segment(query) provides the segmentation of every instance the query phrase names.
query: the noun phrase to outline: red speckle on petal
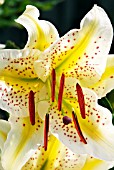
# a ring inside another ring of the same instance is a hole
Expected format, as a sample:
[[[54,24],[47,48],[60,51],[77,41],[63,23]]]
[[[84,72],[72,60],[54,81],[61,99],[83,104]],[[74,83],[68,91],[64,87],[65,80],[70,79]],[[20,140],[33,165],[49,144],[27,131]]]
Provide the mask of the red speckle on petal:
[[[73,46],[70,48],[73,49],[75,47]]]

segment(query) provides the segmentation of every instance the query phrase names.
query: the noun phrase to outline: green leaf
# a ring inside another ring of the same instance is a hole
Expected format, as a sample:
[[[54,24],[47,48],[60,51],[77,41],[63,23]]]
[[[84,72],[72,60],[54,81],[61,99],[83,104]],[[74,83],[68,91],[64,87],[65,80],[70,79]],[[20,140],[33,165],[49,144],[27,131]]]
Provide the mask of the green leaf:
[[[110,102],[107,98],[108,97],[103,97],[103,98],[98,100],[98,103],[102,106],[110,110],[112,114],[113,112],[114,114],[114,110]]]

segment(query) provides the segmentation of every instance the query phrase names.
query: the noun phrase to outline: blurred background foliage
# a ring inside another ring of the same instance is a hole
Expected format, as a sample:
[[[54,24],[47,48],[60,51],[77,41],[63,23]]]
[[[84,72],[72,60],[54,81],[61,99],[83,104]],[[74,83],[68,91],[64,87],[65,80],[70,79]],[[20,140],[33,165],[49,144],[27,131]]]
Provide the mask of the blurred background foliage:
[[[92,8],[95,3],[103,8],[104,8],[108,15],[111,20],[114,29],[114,0],[5,0],[3,4],[0,7],[0,43],[2,43],[6,44],[6,48],[23,48],[26,43],[27,39],[27,31],[21,26],[14,21],[19,16],[22,14],[26,7],[26,5],[30,4],[35,6],[39,8],[41,14],[40,18],[43,19],[47,20],[51,22],[55,25],[59,32],[61,36],[71,29],[80,27],[80,22],[81,20],[88,11]],[[112,90],[107,96],[99,100],[99,104],[109,109],[112,113],[114,116],[114,90]],[[8,119],[8,113],[6,113],[6,116],[2,116],[5,115],[5,112],[1,110],[0,113],[0,118],[7,119]],[[114,53],[114,44],[113,42],[111,48],[110,53]],[[113,118],[113,122],[114,124],[114,120]]]

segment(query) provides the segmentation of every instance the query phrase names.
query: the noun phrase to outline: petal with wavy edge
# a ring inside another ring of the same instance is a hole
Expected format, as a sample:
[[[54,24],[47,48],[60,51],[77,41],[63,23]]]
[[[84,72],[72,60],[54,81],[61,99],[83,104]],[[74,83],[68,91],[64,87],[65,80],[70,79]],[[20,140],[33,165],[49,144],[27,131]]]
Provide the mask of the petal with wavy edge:
[[[112,26],[108,17],[104,10],[96,5],[95,5],[91,11],[85,16],[81,22],[81,29],[79,30],[74,29],[67,33],[67,34],[57,41],[51,46],[45,52],[40,55],[39,60],[35,62],[36,71],[39,77],[44,81],[46,80],[53,68],[55,68],[59,74],[63,73],[67,76],[74,77],[78,78],[84,86],[86,86],[94,83],[98,81],[100,78],[105,69],[107,57],[111,44],[113,35],[113,31]]]
[[[38,117],[38,113],[36,116],[36,121],[34,126],[31,125],[29,119],[29,117],[22,118],[14,117],[15,116],[10,117],[9,121],[11,125],[11,131],[9,132],[7,140],[4,146],[4,147],[1,158],[2,164],[5,170],[10,170],[15,169],[20,170],[22,167],[34,153],[38,146],[38,145],[43,144],[43,124],[42,120]]]
[[[102,76],[100,80],[95,84],[91,86],[88,87],[90,88],[95,91],[95,92],[99,97],[100,98],[104,97],[105,95],[113,89],[114,89],[114,55],[108,55],[108,58],[106,67],[105,71]]]
[[[4,120],[0,120],[0,148],[2,151],[4,144],[5,140],[6,142],[8,132],[10,131],[10,126],[9,122],[8,122]]]
[[[37,76],[34,70],[34,68],[33,64],[35,60],[37,60],[40,53],[40,51],[38,50],[32,50],[28,49],[20,50],[10,50],[4,49],[6,50],[0,50],[0,77],[3,76],[17,77],[22,78],[36,78]]]
[[[16,116],[22,116],[24,117],[29,115],[29,92],[32,90],[34,92],[35,108],[36,108],[35,110],[37,111],[37,105],[39,98],[39,91],[43,84],[41,81],[36,78],[37,79],[23,79],[7,77],[6,76],[2,78],[1,77],[0,84],[0,108],[1,108],[12,114]]]
[[[69,148],[74,152],[80,154],[89,154],[96,158],[105,160],[110,161],[114,160],[114,137],[113,139],[114,133],[114,127],[112,124],[112,115],[109,111],[108,109],[104,108],[97,104],[97,98],[96,94],[92,91],[88,89],[83,89],[84,96],[85,100],[86,112],[86,119],[82,119],[80,113],[79,106],[76,99],[68,99],[63,101],[62,113],[58,111],[56,103],[52,105],[52,106],[49,112],[50,116],[50,131],[55,135]],[[63,117],[64,115],[68,116],[72,118],[72,115],[69,113],[72,113],[72,109],[73,107],[75,111],[79,121],[79,124],[81,128],[83,134],[87,142],[87,144],[83,144],[80,139],[75,128],[74,127],[73,121],[68,125],[63,126]]]
[[[26,10],[24,12],[16,21],[17,22],[24,26],[27,29],[28,33],[28,39],[27,43],[25,47],[34,49],[35,48],[40,50],[43,51],[48,47],[56,40],[59,38],[58,32],[57,31],[53,24],[52,24],[49,22],[44,20],[40,20],[38,19],[39,15],[39,10],[35,7],[31,5],[27,5],[26,8]]]
[[[84,168],[83,166],[82,170],[88,170],[86,169],[90,170],[88,169],[93,170],[107,170],[113,167],[114,166],[114,162],[110,162],[102,160],[96,159],[90,156],[88,156],[85,163]]]
[[[58,140],[53,136],[51,135],[49,138],[48,146],[48,150],[46,151],[44,151],[44,148],[40,146],[36,152],[24,166],[22,169],[23,170],[37,170],[35,169],[39,170],[44,169],[42,168],[49,170],[47,169],[54,170],[65,170],[63,169],[70,170],[80,170],[83,166],[85,162],[86,158],[86,155],[77,155],[72,152],[66,147]]]

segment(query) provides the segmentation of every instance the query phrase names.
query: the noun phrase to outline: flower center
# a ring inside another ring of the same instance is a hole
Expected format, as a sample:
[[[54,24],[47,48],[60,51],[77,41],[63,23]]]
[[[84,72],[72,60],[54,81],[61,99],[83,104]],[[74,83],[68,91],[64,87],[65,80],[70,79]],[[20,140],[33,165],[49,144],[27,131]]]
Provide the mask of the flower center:
[[[73,122],[72,121],[73,118],[74,125],[77,132],[79,136],[81,141],[85,144],[87,144],[87,143],[84,137],[79,124],[78,119],[74,111],[72,111],[72,119],[71,118],[67,116],[63,116],[63,122],[64,126],[69,124]],[[78,100],[78,101],[80,109],[80,112],[83,119],[87,118],[86,117],[85,110],[85,106],[84,95],[81,87],[77,82],[76,87],[77,94]],[[29,112],[31,125],[35,125],[35,105],[34,96],[34,92],[31,90],[29,93]],[[63,73],[60,79],[60,83],[58,97],[58,110],[61,111],[62,109],[62,101],[64,89],[65,83],[65,76]],[[47,150],[48,142],[49,123],[49,115],[48,112],[45,116],[44,129],[44,148],[45,152]],[[54,68],[52,71],[51,92],[51,99],[53,103],[55,100],[55,94],[56,78],[56,73]],[[67,104],[68,103],[64,104],[67,105]]]
[[[64,115],[63,120],[64,125],[68,125],[68,124],[72,123],[72,119],[67,116],[65,116]]]
[[[79,136],[81,141],[85,144],[87,144],[87,143],[84,137],[79,124],[78,119],[74,112],[75,111],[72,111],[72,120],[71,118],[67,116],[65,116],[63,117],[63,121],[64,125],[63,126],[67,125],[73,122],[72,121],[73,118],[74,125],[77,132]],[[80,111],[81,116],[84,120],[86,118],[85,109],[85,104],[84,95],[81,87],[77,82],[76,87],[76,88],[78,100]],[[61,111],[62,109],[62,102],[63,94],[65,83],[65,76],[63,73],[60,80],[59,92],[58,97],[58,110]],[[54,68],[52,71],[52,84],[51,88],[52,86],[51,92],[52,90],[52,103],[54,100],[55,94],[56,78],[56,74]],[[68,106],[67,107],[69,106],[67,104],[64,100],[64,104]],[[73,110],[75,109],[72,108],[71,106],[72,110]]]

